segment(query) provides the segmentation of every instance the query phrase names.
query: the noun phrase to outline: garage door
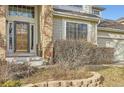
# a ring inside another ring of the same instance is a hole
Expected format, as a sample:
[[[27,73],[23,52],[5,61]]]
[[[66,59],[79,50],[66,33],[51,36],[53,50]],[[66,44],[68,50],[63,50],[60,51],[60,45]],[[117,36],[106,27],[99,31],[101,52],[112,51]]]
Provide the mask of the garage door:
[[[120,61],[124,60],[124,40],[120,39],[112,39],[106,38],[108,39],[104,38],[98,38],[98,45],[101,46],[111,47],[115,49],[115,53],[114,56],[115,54],[115,59],[116,61]]]

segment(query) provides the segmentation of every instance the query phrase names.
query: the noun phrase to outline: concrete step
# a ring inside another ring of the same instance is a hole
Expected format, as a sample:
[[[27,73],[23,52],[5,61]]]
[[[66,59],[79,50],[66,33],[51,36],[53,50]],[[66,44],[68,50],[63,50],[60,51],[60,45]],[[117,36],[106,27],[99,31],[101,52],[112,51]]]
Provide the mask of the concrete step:
[[[41,57],[30,57],[30,61],[38,61],[43,60]]]
[[[7,61],[11,63],[12,62],[19,64],[19,63],[23,63],[27,62],[32,66],[34,66],[43,65],[44,61],[42,57],[41,57],[35,56],[37,57],[12,57],[6,58]]]

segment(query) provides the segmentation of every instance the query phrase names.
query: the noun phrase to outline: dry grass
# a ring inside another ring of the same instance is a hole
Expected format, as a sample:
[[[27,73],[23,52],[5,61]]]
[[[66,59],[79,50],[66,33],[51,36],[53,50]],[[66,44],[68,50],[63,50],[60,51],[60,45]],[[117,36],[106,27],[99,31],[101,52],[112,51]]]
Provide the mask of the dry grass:
[[[102,76],[103,74],[104,80],[104,86],[107,87],[124,87],[124,67],[112,67],[108,66],[106,67],[104,66],[102,67],[103,66],[99,67],[90,68],[91,71],[95,71],[101,74]]]
[[[49,68],[41,69],[36,73],[32,76],[28,78],[23,79],[20,81],[24,84],[33,83],[38,83],[44,81],[59,80],[69,80],[78,79],[82,79],[87,78],[92,76],[92,74],[90,72],[86,71],[82,70],[84,69],[76,70],[64,70],[63,68],[63,70],[56,67],[51,67],[53,68]]]
[[[97,71],[100,73],[104,76],[105,80],[104,82],[104,86],[111,87],[119,87],[123,86],[124,88],[124,66],[123,68],[117,67],[110,67],[110,68],[103,70]]]

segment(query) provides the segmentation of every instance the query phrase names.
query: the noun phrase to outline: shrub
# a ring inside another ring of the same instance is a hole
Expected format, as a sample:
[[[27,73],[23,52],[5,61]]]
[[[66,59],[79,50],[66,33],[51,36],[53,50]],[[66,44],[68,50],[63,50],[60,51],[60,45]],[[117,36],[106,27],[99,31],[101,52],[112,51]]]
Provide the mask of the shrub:
[[[55,41],[54,44],[54,62],[58,64],[62,67],[71,69],[80,67],[86,64],[101,64],[112,63],[112,62],[114,58],[114,50],[113,48],[109,48],[103,47],[104,48],[98,47],[86,41],[80,40],[82,41],[76,40],[78,41],[74,40],[58,40],[60,41]]]
[[[95,64],[111,64],[113,62],[114,56],[114,48],[100,47],[98,47],[94,49],[93,55],[91,59],[92,63]]]
[[[26,63],[22,64],[18,64],[14,63],[16,64],[12,63],[10,64],[9,65],[9,73],[10,73],[8,77],[9,77],[10,80],[16,80],[20,79],[31,76],[31,75],[37,71],[37,68],[33,67],[32,67]]]
[[[20,81],[14,81],[8,80],[10,81],[6,81],[3,85],[2,83],[2,87],[17,87],[21,86],[21,85]]]
[[[8,77],[8,65],[5,59],[0,59],[0,83],[6,81]]]
[[[62,40],[58,41],[55,41],[54,44],[54,62],[61,65],[62,67],[64,66],[65,68],[74,69],[84,65],[85,64],[89,64],[91,61],[91,59],[90,59],[93,53],[92,53],[94,48],[96,47],[96,46],[88,42],[81,40],[83,41],[75,40]]]
[[[25,63],[24,64],[10,63],[9,63],[4,60],[0,60],[0,83],[2,83],[8,80],[17,80],[27,77],[31,76],[31,75],[37,71],[37,68],[33,67],[32,67],[29,65]]]

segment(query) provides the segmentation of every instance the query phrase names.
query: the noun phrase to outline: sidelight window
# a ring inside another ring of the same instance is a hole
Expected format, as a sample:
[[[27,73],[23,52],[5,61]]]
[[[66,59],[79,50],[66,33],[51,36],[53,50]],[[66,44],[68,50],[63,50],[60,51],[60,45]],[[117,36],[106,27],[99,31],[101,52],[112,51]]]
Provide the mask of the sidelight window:
[[[13,48],[12,49],[13,43],[13,24],[11,23],[9,23],[9,49],[12,50]]]
[[[34,44],[34,25],[31,25],[31,50],[33,50]]]

